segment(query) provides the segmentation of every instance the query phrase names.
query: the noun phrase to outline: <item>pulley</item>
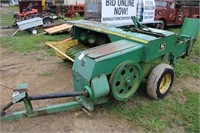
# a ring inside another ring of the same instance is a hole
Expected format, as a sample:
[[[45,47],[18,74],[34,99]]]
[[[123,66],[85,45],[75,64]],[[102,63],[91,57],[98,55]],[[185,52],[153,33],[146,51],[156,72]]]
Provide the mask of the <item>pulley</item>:
[[[136,91],[140,84],[142,76],[141,69],[139,65],[134,63],[130,61],[126,61],[117,66],[113,72],[112,73],[110,79],[110,84],[112,92],[113,95],[116,100],[123,101],[128,99],[131,98]]]

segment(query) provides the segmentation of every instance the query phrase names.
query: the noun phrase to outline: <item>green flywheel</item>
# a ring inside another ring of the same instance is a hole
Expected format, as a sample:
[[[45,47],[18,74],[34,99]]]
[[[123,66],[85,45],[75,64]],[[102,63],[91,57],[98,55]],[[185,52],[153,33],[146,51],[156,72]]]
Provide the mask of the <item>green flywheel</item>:
[[[139,64],[134,63],[131,61],[127,61],[118,65],[112,73],[110,79],[110,84],[113,96],[114,96],[114,98],[120,101],[123,101],[128,99],[131,98],[136,91],[139,86],[141,82],[142,76],[141,68],[140,68]]]

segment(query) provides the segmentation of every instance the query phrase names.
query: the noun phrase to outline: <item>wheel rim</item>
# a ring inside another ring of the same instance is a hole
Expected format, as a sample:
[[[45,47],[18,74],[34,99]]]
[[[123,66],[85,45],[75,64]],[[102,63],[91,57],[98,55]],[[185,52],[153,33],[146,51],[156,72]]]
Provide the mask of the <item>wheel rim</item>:
[[[32,33],[32,34],[36,35],[34,34],[37,34],[37,30],[33,30]]]
[[[51,24],[51,21],[47,20],[49,21],[45,21],[45,25],[47,25]]]
[[[76,18],[76,15],[75,14],[71,14],[71,18]]]
[[[159,87],[160,93],[164,94],[168,89],[170,86],[171,82],[172,78],[171,80],[171,75],[170,74],[166,74],[162,79]]]
[[[67,13],[66,12],[64,16],[67,18],[69,17],[69,14]]]
[[[140,68],[136,65],[131,62],[125,62],[118,66],[113,72],[110,79],[111,89],[112,87],[112,93],[115,99],[120,100],[118,101],[123,101],[129,99],[136,91],[141,81],[141,77]]]
[[[157,24],[156,28],[158,29],[162,29],[162,24]]]

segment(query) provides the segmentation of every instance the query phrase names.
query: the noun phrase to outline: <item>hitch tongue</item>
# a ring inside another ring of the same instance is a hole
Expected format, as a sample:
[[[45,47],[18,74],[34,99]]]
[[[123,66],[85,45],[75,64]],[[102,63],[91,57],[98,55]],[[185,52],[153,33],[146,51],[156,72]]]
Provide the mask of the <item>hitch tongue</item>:
[[[53,99],[56,98],[69,97],[84,96],[88,97],[89,93],[88,90],[73,92],[68,92],[52,94],[45,94],[41,95],[29,96],[27,93],[28,84],[26,83],[22,83],[24,84],[18,84],[16,88],[17,89],[14,89],[12,96],[12,101],[10,102],[2,108],[0,112],[1,120],[12,120],[27,117],[31,117],[48,114],[54,113],[58,112],[72,109],[76,108],[80,108],[82,107],[80,103],[77,101],[68,102],[66,103],[49,106],[48,106],[44,108],[33,109],[32,105],[31,100]],[[6,110],[14,104],[19,102],[23,102],[26,110],[25,111],[15,112],[10,114],[6,114]]]
[[[12,96],[12,101],[11,101],[0,110],[0,113],[1,117],[5,115],[7,113],[5,111],[9,108],[15,103],[19,102],[20,101],[24,98],[26,97],[27,87],[28,89],[28,83],[22,83],[24,84],[20,84],[15,87],[17,88],[12,90],[14,90]]]

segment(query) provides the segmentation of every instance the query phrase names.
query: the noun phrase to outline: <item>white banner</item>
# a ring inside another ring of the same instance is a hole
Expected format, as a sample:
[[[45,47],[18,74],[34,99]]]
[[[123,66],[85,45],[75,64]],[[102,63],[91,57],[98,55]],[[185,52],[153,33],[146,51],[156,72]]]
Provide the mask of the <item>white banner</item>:
[[[106,23],[121,23],[132,22],[131,17],[132,16],[136,16],[136,14],[137,4],[138,0],[102,0],[102,9],[101,18],[101,22]]]
[[[153,0],[143,0],[144,9],[143,7],[144,11],[143,9],[143,22],[150,22],[154,21],[155,13],[155,1]]]

